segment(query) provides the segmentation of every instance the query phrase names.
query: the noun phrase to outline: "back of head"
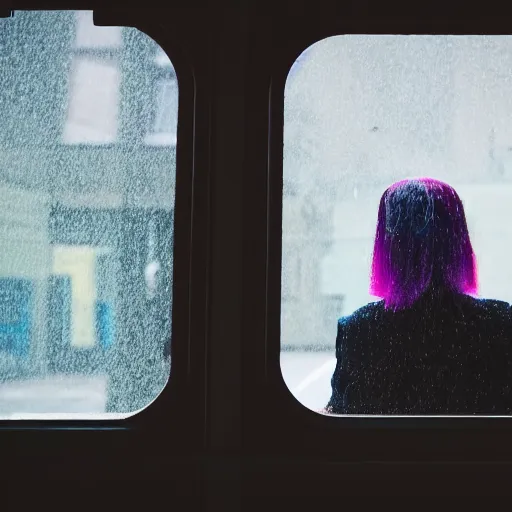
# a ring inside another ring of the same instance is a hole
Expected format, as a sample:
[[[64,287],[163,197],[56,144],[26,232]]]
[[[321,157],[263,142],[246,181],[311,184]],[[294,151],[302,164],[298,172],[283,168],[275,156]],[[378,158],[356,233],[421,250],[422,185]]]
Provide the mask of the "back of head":
[[[462,202],[454,189],[445,183],[429,178],[419,178],[400,181],[390,186],[384,193],[380,201],[376,234],[373,255],[370,294],[384,298],[387,308],[400,309],[412,305],[427,289],[446,288],[461,293],[476,293],[477,288],[475,259],[469,236]]]

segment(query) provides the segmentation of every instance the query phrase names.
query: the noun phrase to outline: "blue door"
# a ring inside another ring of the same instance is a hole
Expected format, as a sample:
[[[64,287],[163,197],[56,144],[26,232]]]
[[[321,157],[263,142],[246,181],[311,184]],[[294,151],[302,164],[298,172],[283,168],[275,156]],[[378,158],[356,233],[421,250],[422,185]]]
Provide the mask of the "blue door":
[[[33,312],[33,302],[34,284],[32,280],[17,278],[0,278],[0,351],[8,352],[20,357],[26,357],[29,352],[31,335]]]

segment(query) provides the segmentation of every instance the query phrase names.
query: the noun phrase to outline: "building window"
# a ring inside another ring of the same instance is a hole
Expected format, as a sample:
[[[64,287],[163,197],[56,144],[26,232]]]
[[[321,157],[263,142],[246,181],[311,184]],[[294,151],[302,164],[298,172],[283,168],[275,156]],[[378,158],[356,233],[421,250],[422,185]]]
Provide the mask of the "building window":
[[[171,60],[169,58],[160,46],[157,50],[154,61],[157,66],[164,68],[173,68]]]
[[[93,24],[93,15],[92,11],[77,11],[75,15],[76,22],[75,43],[75,48],[80,49],[120,48],[122,45],[122,27],[98,27]]]
[[[155,82],[153,109],[149,129],[145,139],[146,145],[159,146],[175,146],[177,138],[178,102],[178,86],[176,77],[173,66],[167,56],[160,47],[158,48],[154,59],[155,67],[154,71],[157,78]]]
[[[118,96],[119,92],[120,72],[116,61],[105,59],[100,60],[82,55],[75,55],[72,62],[68,111],[63,133],[63,141],[67,144],[109,144],[116,141],[118,128],[119,100]]]
[[[95,27],[91,11],[78,11],[75,18],[76,27],[70,71],[67,114],[63,132],[63,142],[67,144],[82,144],[101,145],[115,143],[118,137],[120,76],[119,61],[119,54],[122,47],[122,27]]]

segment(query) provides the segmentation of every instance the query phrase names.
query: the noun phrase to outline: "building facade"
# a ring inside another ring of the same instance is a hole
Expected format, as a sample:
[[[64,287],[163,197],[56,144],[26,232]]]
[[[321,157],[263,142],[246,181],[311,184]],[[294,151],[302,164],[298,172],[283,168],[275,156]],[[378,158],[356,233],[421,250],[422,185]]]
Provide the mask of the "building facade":
[[[172,63],[152,39],[132,28],[93,26],[92,11],[29,12],[17,11],[12,18],[0,20],[1,63],[0,92],[2,111],[0,138],[0,181],[2,189],[0,212],[3,248],[0,254],[0,295],[12,302],[12,289],[20,279],[28,284],[25,294],[18,293],[19,313],[28,325],[18,339],[8,332],[9,317],[0,326],[0,376],[42,375],[48,372],[73,373],[109,373],[110,379],[109,410],[119,412],[134,411],[150,403],[166,382],[168,367],[158,377],[153,374],[162,361],[163,345],[170,337],[173,225],[178,86]]]

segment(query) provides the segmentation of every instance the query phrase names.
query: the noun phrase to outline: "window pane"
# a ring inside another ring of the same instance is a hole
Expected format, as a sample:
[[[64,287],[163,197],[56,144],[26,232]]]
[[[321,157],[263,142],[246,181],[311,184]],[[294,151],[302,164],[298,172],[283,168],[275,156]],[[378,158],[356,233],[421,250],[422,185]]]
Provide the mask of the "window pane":
[[[67,118],[64,128],[63,139],[65,143],[86,143],[105,144],[115,142],[117,135],[118,111],[119,103],[118,99],[119,93],[120,70],[116,62],[82,57],[75,57],[72,64],[70,82],[70,92]]]
[[[176,78],[171,78],[159,79],[156,84],[156,96],[154,122],[152,130],[146,137],[146,143],[150,145],[171,145],[176,144],[176,134],[178,106],[178,92]]]
[[[171,68],[173,67],[171,62],[169,58],[165,52],[160,48],[157,51],[155,58],[155,62],[158,66]]]
[[[75,44],[77,48],[118,48],[122,46],[121,27],[98,27],[93,24],[93,15],[92,11],[76,11],[76,33]]]
[[[148,406],[162,391],[170,374],[169,346],[171,334],[173,234],[175,179],[175,145],[148,149],[144,139],[154,117],[158,79],[154,59],[159,48],[149,37],[132,28],[99,29],[93,26],[91,12],[53,11],[17,11],[14,17],[0,20],[1,49],[0,102],[2,111],[0,137],[0,335],[0,418],[69,418],[126,417]],[[166,103],[164,117],[169,131],[176,132],[177,111],[177,102]],[[97,52],[98,47],[110,47],[107,53]],[[171,91],[178,97],[175,81]]]
[[[445,181],[456,190],[463,202],[471,241],[478,265],[478,297],[512,302],[512,268],[508,262],[512,241],[512,150],[512,94],[512,36],[456,36],[346,35],[325,39],[308,48],[291,68],[285,88],[282,309],[281,321],[282,367],[285,379],[300,401],[313,410],[322,410],[331,396],[331,379],[336,362],[335,347],[338,319],[350,315],[366,304],[382,300],[369,292],[372,256],[380,197],[389,185],[405,178],[426,176]],[[366,360],[368,380],[371,370],[381,377],[385,373]],[[301,255],[301,274],[295,271],[297,253]],[[300,278],[300,294],[292,299],[289,290],[296,289]],[[352,343],[372,338],[368,333]],[[380,343],[389,343],[384,335]]]

